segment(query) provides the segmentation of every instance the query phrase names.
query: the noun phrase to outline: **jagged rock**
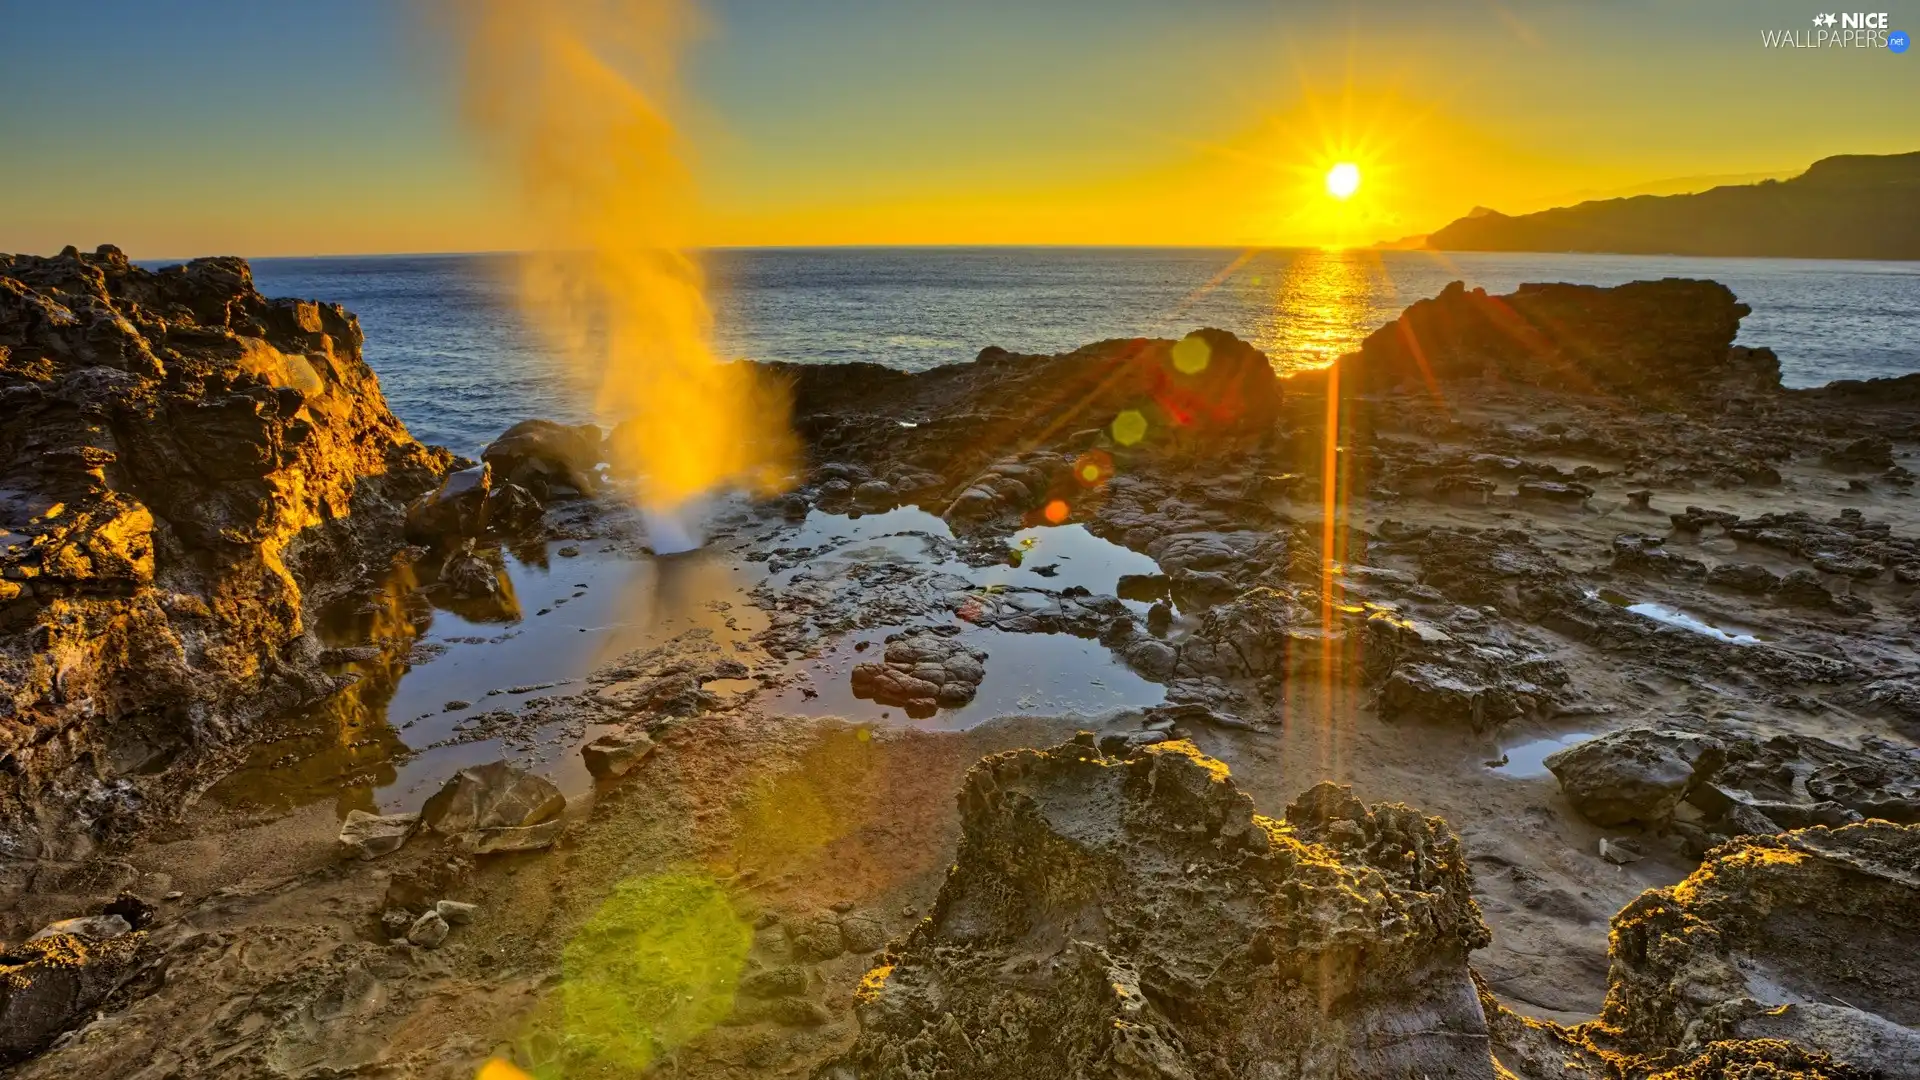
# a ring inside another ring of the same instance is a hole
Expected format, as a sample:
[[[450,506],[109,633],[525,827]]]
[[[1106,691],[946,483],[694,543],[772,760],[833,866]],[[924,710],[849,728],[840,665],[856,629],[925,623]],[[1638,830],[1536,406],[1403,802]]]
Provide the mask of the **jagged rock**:
[[[376,815],[355,809],[349,811],[339,834],[338,842],[343,850],[364,860],[373,859],[400,849],[419,824],[419,815],[415,813]]]
[[[443,899],[436,902],[433,909],[448,925],[468,925],[479,911],[477,904]]]
[[[531,850],[552,844],[564,825],[559,816],[565,809],[565,800],[558,788],[546,779],[501,761],[464,769],[453,777],[423,806],[420,816],[423,827],[448,838],[455,847],[470,854]]]
[[[494,598],[501,593],[501,569],[474,551],[471,539],[460,542],[461,546],[445,560],[440,571],[440,580],[455,598],[470,600],[481,600]]]
[[[66,933],[33,940],[0,953],[0,1064],[6,1064],[37,1051],[58,1036],[88,1018],[94,1010],[135,973],[147,932],[123,933],[108,940],[92,941]]]
[[[1372,388],[1486,377],[1581,393],[1662,399],[1711,393],[1726,389],[1766,389],[1779,387],[1778,361],[1764,350],[1736,350],[1731,346],[1741,320],[1751,310],[1718,282],[1669,278],[1610,287],[1562,284],[1522,284],[1512,293],[1494,296],[1453,281],[1438,296],[1418,301],[1364,340],[1358,352],[1341,358],[1343,381]]]
[[[418,865],[399,867],[389,880],[383,903],[384,909],[415,913],[433,906],[437,899],[464,891],[469,885],[474,868],[473,862],[455,854],[451,857],[434,859]]]
[[[882,661],[856,664],[851,674],[854,695],[905,708],[911,716],[931,715],[937,707],[956,707],[971,701],[984,675],[985,652],[967,647],[954,637],[927,630],[914,630],[888,636]]]
[[[592,424],[567,425],[536,418],[513,425],[482,452],[482,460],[491,467],[495,478],[525,487],[538,498],[544,498],[555,484],[568,486],[589,497],[598,493],[597,468],[602,458],[603,437],[599,428]]]
[[[495,485],[486,497],[484,511],[487,528],[503,533],[522,533],[540,521],[544,510],[540,502],[525,486],[508,481]]]
[[[1458,843],[1442,823],[1399,805],[1362,806],[1346,789],[1323,783],[1289,807],[1284,822],[1261,817],[1220,765],[1181,742],[1146,747],[1123,759],[1103,758],[1086,739],[1045,751],[1018,750],[985,759],[971,771],[962,794],[963,838],[933,912],[869,974],[856,999],[861,1032],[852,1049],[814,1073],[823,1080],[942,1075],[998,1080],[1109,1076],[1295,1076],[1306,1062],[1328,1075],[1493,1077],[1482,1012],[1466,968],[1466,954],[1487,941]]]
[[[634,730],[608,733],[583,746],[581,752],[589,773],[598,778],[614,778],[624,775],[653,752],[655,744],[645,732]]]
[[[406,512],[405,535],[411,541],[425,545],[451,544],[480,533],[488,522],[488,508],[493,485],[490,465],[483,465],[449,473],[437,488],[413,501]]]
[[[1763,594],[1774,590],[1780,585],[1780,577],[1764,567],[1756,564],[1721,564],[1710,569],[1705,579],[1708,584],[1715,585],[1748,594]]]
[[[406,940],[411,944],[428,949],[434,949],[444,942],[450,931],[449,924],[436,909],[426,912],[413,922],[407,931]]]
[[[155,272],[135,266],[117,249],[105,245],[93,254],[0,255],[0,491],[0,527],[10,539],[0,550],[8,632],[0,638],[0,707],[10,718],[0,735],[11,776],[0,817],[11,850],[77,851],[132,821],[112,812],[67,829],[82,784],[65,783],[74,768],[100,770],[111,783],[154,784],[137,766],[198,739],[232,738],[261,716],[286,711],[330,684],[308,650],[288,647],[307,630],[300,614],[308,593],[330,594],[358,576],[361,562],[378,565],[398,546],[406,503],[438,482],[452,455],[416,443],[390,412],[361,353],[362,334],[355,317],[336,305],[264,298],[254,289],[248,264],[237,258],[206,258]]]
[[[1920,971],[1911,962],[1920,945],[1912,913],[1920,910],[1920,827],[1873,822],[1835,829],[1815,828],[1774,836],[1754,836],[1720,849],[1687,880],[1671,888],[1648,891],[1612,920],[1610,987],[1600,1024],[1621,1048],[1640,1054],[1693,1053],[1718,1040],[1786,1039],[1878,1076],[1920,1076]]]
[[[1708,779],[1726,759],[1725,749],[1715,740],[1693,732],[1635,727],[1589,740],[1548,756],[1545,761],[1576,810],[1593,823],[1609,827],[1635,821],[1654,825],[1665,821],[1696,785]]]

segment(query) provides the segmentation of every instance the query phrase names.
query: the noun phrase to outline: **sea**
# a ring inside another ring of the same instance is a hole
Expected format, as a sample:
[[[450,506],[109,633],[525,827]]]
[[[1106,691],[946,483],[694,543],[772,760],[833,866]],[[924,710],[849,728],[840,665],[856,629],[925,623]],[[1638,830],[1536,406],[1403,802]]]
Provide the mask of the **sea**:
[[[869,361],[911,371],[970,360],[989,344],[1027,353],[1051,353],[1114,337],[1177,336],[1202,325],[1225,328],[1256,344],[1283,369],[1321,365],[1349,350],[1415,300],[1434,295],[1453,280],[1503,293],[1526,281],[1609,284],[1672,276],[1718,279],[1753,309],[1742,325],[1739,343],[1773,348],[1788,386],[1920,372],[1920,263],[1599,255],[1365,251],[995,247],[722,250],[704,255],[716,347],[723,356],[824,364]],[[358,315],[366,335],[365,353],[395,411],[418,438],[473,455],[511,423],[530,417],[588,420],[579,376],[546,350],[516,305],[512,256],[463,254],[255,259],[251,265],[262,293],[339,302]]]

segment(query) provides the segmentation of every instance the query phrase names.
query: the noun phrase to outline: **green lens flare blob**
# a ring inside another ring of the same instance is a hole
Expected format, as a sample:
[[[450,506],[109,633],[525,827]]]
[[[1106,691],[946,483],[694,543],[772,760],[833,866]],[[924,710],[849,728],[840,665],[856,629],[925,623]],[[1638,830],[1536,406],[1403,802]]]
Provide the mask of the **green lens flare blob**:
[[[1148,422],[1145,416],[1137,410],[1127,410],[1118,414],[1112,422],[1111,431],[1114,441],[1123,446],[1131,446],[1141,441],[1146,435],[1148,428]]]
[[[569,1069],[639,1071],[729,1016],[752,940],[752,928],[738,917],[724,889],[711,878],[696,872],[678,872],[623,882],[563,950],[563,981],[546,1004],[551,1011],[538,1026],[559,1035],[556,1058],[537,1065],[533,1074],[543,1080],[571,1075]]]
[[[1171,358],[1176,370],[1183,374],[1192,375],[1205,371],[1210,362],[1210,347],[1205,339],[1196,334],[1187,336],[1173,346],[1171,350]]]

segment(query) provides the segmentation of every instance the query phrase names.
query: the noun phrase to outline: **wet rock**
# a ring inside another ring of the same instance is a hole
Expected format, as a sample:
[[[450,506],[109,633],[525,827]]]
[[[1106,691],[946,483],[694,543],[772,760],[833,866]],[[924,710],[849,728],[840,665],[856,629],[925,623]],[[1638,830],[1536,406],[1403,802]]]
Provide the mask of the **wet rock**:
[[[1482,1014],[1464,959],[1486,941],[1458,843],[1440,822],[1398,805],[1364,806],[1345,789],[1323,784],[1289,807],[1284,822],[1260,817],[1221,766],[1184,743],[1162,743],[1113,760],[1076,741],[1047,751],[1019,750],[987,758],[970,773],[962,794],[963,840],[931,917],[893,947],[856,996],[861,1035],[849,1052],[815,1072],[824,1079],[896,1076],[907,1058],[955,1076],[1290,1076],[1307,1057],[1342,1075],[1493,1077]]]
[[[532,850],[552,844],[564,825],[559,816],[565,808],[565,798],[550,781],[502,761],[464,769],[453,777],[423,807],[420,815],[422,826],[447,838],[458,849],[474,854]]]
[[[96,941],[69,934],[58,934],[33,940],[0,952],[0,1064],[18,1061],[89,1018],[95,1009],[135,974],[146,934],[138,931]]]
[[[450,473],[435,490],[421,496],[408,506],[404,532],[408,540],[425,545],[449,545],[480,533],[486,525],[489,517],[488,507],[492,490],[491,467],[483,465]]]
[[[655,744],[645,732],[636,730],[608,733],[583,746],[581,752],[589,772],[595,777],[605,779],[623,776],[653,752]]]
[[[1748,594],[1764,594],[1779,587],[1780,577],[1764,567],[1754,564],[1721,564],[1710,569],[1705,579],[1709,584]]]
[[[489,492],[485,501],[485,519],[488,528],[497,532],[515,534],[524,533],[541,520],[543,508],[539,500],[524,486],[511,482],[501,482]]]
[[[261,717],[291,709],[325,681],[316,649],[301,648],[303,603],[351,585],[365,565],[382,565],[400,544],[406,504],[439,483],[453,456],[414,441],[388,408],[361,353],[362,334],[355,317],[336,305],[264,298],[240,258],[210,258],[151,272],[106,245],[92,254],[0,255],[0,450],[1,605],[7,626],[0,643],[0,756],[10,761],[10,798],[0,802],[0,826],[10,850],[76,851],[133,826],[157,808],[99,815],[80,805],[74,771],[126,760],[122,747],[141,742],[172,753],[240,735]],[[131,796],[167,781],[135,767],[117,778]]]
[[[406,939],[409,943],[427,949],[435,949],[444,942],[450,931],[449,923],[436,911],[430,911],[423,914],[411,924],[407,932]]]
[[[593,424],[567,425],[537,418],[513,425],[482,452],[482,460],[492,467],[495,478],[523,486],[540,499],[557,484],[569,487],[588,497],[598,493],[597,467],[602,458],[602,432]],[[615,445],[621,433],[616,428]]]
[[[1590,740],[1548,756],[1544,761],[1577,811],[1596,824],[1607,826],[1636,822],[1655,825],[1665,821],[1696,785],[1708,778],[1726,760],[1725,749],[1714,739],[1688,731],[1635,727]]]
[[[892,486],[883,480],[871,480],[859,484],[852,490],[852,500],[856,508],[870,512],[886,510],[897,504],[898,500]]]
[[[852,689],[856,696],[906,708],[910,715],[930,715],[938,707],[956,707],[971,701],[984,675],[985,652],[967,647],[954,637],[927,630],[914,630],[888,636],[882,661],[856,664],[852,672]]]
[[[363,860],[370,860],[400,849],[419,824],[419,815],[415,813],[376,815],[355,809],[349,811],[338,837],[338,843],[344,851]]]
[[[454,597],[467,600],[480,600],[491,599],[501,594],[501,569],[474,551],[473,541],[469,539],[462,542],[443,564],[440,573],[440,580]]]
[[[1920,973],[1910,961],[1920,944],[1911,914],[1920,908],[1920,827],[1874,822],[1836,829],[1816,828],[1776,836],[1750,837],[1718,851],[1682,884],[1645,893],[1612,920],[1610,987],[1600,1024],[1623,1049],[1647,1055],[1699,1052],[1716,1040],[1785,1040],[1880,1076],[1920,1076]]]

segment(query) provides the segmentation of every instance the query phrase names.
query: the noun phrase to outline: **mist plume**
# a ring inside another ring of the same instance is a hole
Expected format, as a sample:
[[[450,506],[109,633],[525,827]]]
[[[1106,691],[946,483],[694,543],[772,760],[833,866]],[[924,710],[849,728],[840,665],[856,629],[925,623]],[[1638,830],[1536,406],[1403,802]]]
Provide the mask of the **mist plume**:
[[[579,385],[592,388],[595,419],[616,425],[608,445],[615,467],[638,478],[637,501],[650,510],[673,514],[718,487],[741,487],[765,493],[783,486],[794,451],[785,390],[748,364],[724,362],[712,349],[712,318],[697,257],[696,193],[672,118],[679,53],[699,26],[699,12],[687,0],[474,0],[440,7],[463,46],[463,104],[467,120],[518,192],[530,249],[522,258],[519,297],[534,327],[571,367]]]

